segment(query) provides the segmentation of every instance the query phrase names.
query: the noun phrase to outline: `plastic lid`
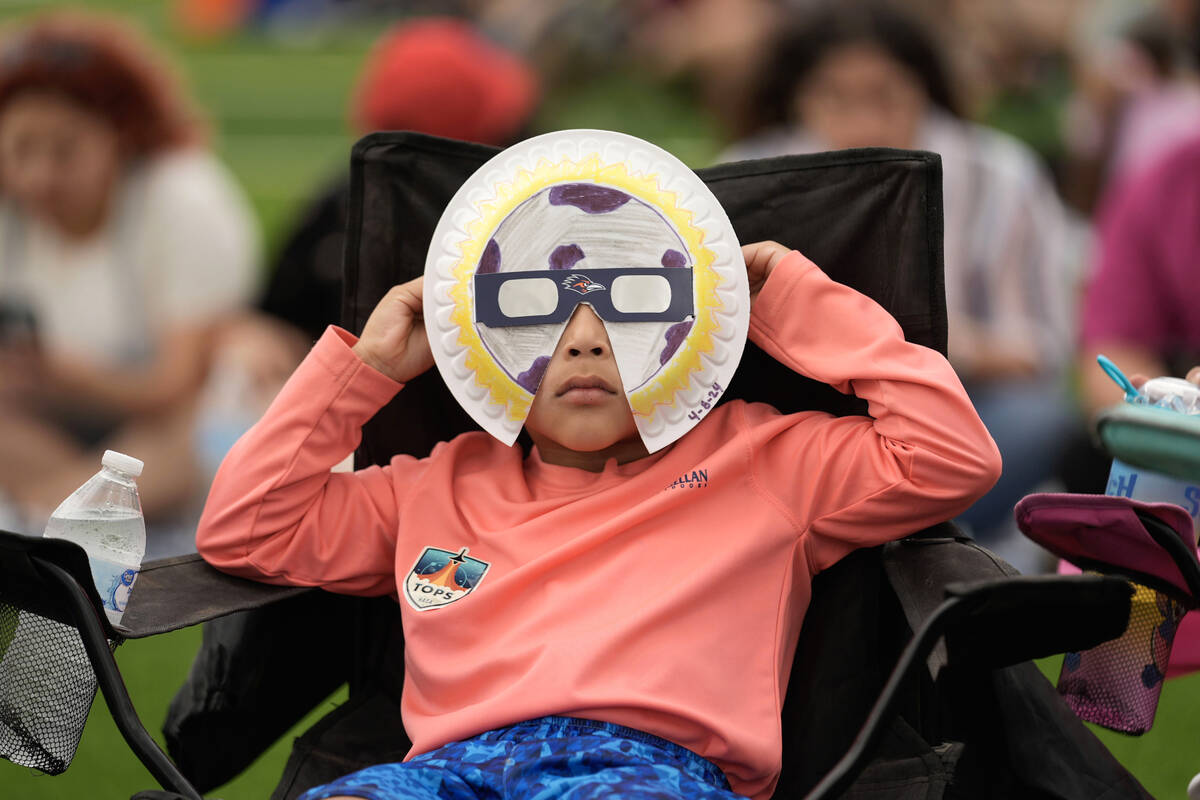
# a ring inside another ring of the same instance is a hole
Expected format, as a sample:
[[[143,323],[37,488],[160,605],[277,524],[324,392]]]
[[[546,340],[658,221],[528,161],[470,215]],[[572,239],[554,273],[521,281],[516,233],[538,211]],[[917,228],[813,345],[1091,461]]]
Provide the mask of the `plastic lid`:
[[[142,472],[144,465],[142,461],[134,457],[112,450],[106,450],[103,455],[102,460],[102,465],[109,468],[114,469],[134,477],[138,477]]]
[[[1185,414],[1200,414],[1200,387],[1190,382],[1180,378],[1165,376],[1149,380],[1142,386],[1141,393],[1148,405],[1169,409]]]

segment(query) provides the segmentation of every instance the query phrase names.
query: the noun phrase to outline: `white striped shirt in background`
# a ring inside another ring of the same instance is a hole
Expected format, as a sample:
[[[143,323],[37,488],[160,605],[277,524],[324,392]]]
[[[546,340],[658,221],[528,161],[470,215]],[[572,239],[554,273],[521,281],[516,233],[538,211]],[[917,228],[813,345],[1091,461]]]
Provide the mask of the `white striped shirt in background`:
[[[913,147],[940,154],[943,164],[945,281],[949,322],[949,356],[964,381],[970,381],[974,359],[984,341],[991,349],[1031,360],[1045,378],[1061,373],[1069,363],[1075,346],[1077,297],[1089,234],[1086,223],[1062,205],[1048,174],[1032,150],[1012,136],[935,111],[928,113]],[[801,128],[773,129],[733,145],[719,159],[727,161],[816,152],[827,148]]]

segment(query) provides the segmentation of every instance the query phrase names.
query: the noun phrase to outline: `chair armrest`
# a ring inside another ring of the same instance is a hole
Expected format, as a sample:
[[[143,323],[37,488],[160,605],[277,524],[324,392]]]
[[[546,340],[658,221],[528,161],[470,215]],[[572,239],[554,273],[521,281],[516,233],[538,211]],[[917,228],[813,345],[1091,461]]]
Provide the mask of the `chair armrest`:
[[[147,562],[143,566],[121,623],[114,628],[125,638],[136,639],[180,629],[238,612],[261,607],[314,590],[300,587],[282,587],[229,575],[212,567],[196,553]]]
[[[1017,576],[1019,572],[1001,559],[961,534],[951,523],[942,523],[911,537],[885,544],[881,553],[885,574],[911,630],[917,632],[946,598],[946,587],[953,583],[971,582]],[[935,679],[948,660],[945,644],[939,641],[928,658],[930,677]]]

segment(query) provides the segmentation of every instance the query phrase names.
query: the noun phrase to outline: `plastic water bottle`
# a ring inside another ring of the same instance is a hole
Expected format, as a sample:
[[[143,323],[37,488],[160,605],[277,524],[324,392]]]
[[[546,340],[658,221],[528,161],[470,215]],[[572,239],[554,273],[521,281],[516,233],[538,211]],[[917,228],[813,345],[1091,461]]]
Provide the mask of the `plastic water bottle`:
[[[135,479],[142,473],[143,461],[109,449],[103,454],[101,470],[63,501],[50,517],[44,533],[44,537],[66,539],[80,545],[88,554],[92,577],[110,622],[116,625],[121,620],[144,557],[146,545],[145,525]]]
[[[13,762],[56,774],[66,768],[74,758],[98,684],[77,629],[22,610],[6,652],[0,654],[0,709],[0,744],[4,745],[3,757]],[[114,451],[104,452],[101,470],[65,499],[50,517],[44,536],[74,541],[88,553],[92,576],[110,622],[120,622],[144,555],[146,538],[141,506],[135,481],[143,469],[142,461]]]
[[[1110,471],[1106,494],[1119,495],[1146,502],[1167,502],[1183,507],[1192,518],[1194,531],[1200,533],[1200,487],[1188,481],[1127,464],[1114,458]],[[1185,380],[1173,377],[1158,377],[1147,381],[1128,401],[1138,405],[1146,405],[1188,415],[1200,414],[1200,387]]]

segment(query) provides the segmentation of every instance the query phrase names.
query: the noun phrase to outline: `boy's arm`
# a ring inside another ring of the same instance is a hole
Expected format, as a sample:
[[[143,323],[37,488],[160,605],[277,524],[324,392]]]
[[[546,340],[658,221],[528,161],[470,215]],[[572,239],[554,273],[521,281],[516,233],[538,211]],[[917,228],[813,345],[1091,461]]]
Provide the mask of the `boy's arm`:
[[[952,517],[966,509],[996,482],[1001,468],[998,451],[948,361],[934,350],[905,341],[898,323],[875,301],[831,279],[799,252],[791,252],[771,272],[752,306],[750,338],[775,358],[797,372],[867,400],[870,417],[835,418],[822,414],[777,415],[768,406],[745,407],[755,441],[753,470],[759,484],[781,502],[805,537],[812,570],[825,569],[855,547],[882,543]]]
[[[394,593],[394,546],[399,522],[395,486],[410,484],[423,471],[424,461],[398,456],[387,468],[371,467],[352,473],[330,473],[330,469],[358,446],[362,425],[393,397],[402,385],[366,365],[350,347],[357,341],[351,334],[330,326],[280,392],[262,419],[239,440],[224,460],[214,480],[197,532],[197,548],[207,561],[225,571],[274,583],[322,586],[344,593],[374,595]]]

